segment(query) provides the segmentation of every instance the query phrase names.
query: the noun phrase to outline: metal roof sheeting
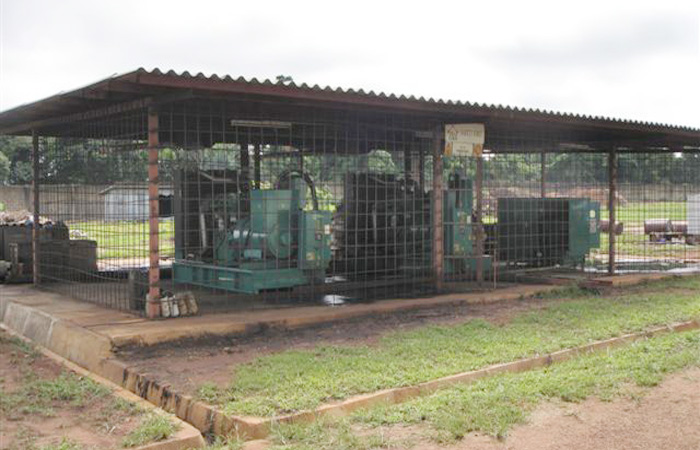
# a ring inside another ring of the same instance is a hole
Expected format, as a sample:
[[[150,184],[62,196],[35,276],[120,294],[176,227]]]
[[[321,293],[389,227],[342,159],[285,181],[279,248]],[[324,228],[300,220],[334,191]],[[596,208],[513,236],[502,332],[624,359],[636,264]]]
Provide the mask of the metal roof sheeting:
[[[0,113],[0,134],[22,134],[50,119],[107,107],[125,102],[139,100],[184,90],[225,94],[245,94],[278,97],[286,99],[351,104],[372,108],[383,108],[443,115],[469,115],[494,119],[535,121],[579,127],[589,127],[614,131],[657,133],[678,138],[692,145],[700,145],[700,129],[690,127],[587,115],[581,115],[547,110],[399,95],[388,93],[315,85],[274,82],[268,79],[222,76],[215,74],[207,76],[200,72],[194,75],[187,71],[179,73],[172,70],[165,72],[157,68],[151,71],[140,68],[135,71],[111,77],[83,88],[57,95]]]

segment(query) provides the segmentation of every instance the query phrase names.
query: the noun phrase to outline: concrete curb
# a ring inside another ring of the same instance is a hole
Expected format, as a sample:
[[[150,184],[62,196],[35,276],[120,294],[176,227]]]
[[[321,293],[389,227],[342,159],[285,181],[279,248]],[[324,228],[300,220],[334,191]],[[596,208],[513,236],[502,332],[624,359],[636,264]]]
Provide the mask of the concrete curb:
[[[202,448],[205,442],[200,432],[191,425],[177,417],[167,413],[146,400],[114,383],[81,367],[40,345],[26,337],[17,333],[1,323],[0,327],[12,335],[31,343],[45,356],[65,368],[81,376],[87,377],[111,390],[111,395],[121,398],[137,405],[145,410],[167,415],[177,425],[178,429],[174,436],[165,440],[134,447],[133,450],[180,450]]]
[[[667,326],[659,327],[645,331],[633,333],[543,355],[511,362],[498,364],[481,369],[452,375],[411,386],[383,390],[373,393],[355,396],[336,404],[322,406],[313,411],[306,411],[270,419],[265,423],[269,426],[275,423],[281,423],[302,422],[314,420],[320,416],[342,417],[358,409],[379,404],[398,404],[419,396],[427,395],[440,389],[458,384],[472,383],[480,379],[504,373],[517,373],[548,366],[554,363],[566,361],[579,355],[596,351],[620,346],[633,341],[670,332],[680,332],[700,328],[700,320],[694,320]]]
[[[173,412],[203,432],[224,436],[236,433],[249,439],[262,439],[268,436],[271,428],[280,423],[300,423],[313,421],[322,416],[342,417],[358,409],[380,404],[398,404],[419,396],[427,395],[440,389],[458,384],[471,383],[480,379],[504,373],[518,373],[546,366],[571,359],[581,354],[620,346],[633,341],[670,332],[679,332],[700,328],[700,320],[694,320],[667,326],[657,327],[650,330],[629,334],[547,354],[511,362],[498,364],[481,369],[452,375],[411,386],[381,390],[373,393],[355,396],[339,403],[321,406],[315,410],[298,412],[294,414],[269,418],[238,416],[229,416],[212,406],[173,391],[169,386],[162,386],[148,375],[136,373],[122,363],[114,360],[105,361],[104,367],[109,367],[113,377],[121,371],[125,388],[135,392],[166,410]]]

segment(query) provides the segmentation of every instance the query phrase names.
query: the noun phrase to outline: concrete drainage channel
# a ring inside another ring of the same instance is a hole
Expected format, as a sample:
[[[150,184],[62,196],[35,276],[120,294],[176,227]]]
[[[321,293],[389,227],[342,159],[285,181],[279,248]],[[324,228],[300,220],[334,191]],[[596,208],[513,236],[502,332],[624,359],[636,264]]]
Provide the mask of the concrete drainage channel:
[[[5,299],[0,299],[0,321],[13,332],[31,340],[36,344],[80,366],[71,370],[87,370],[99,379],[103,378],[145,399],[152,404],[174,414],[203,433],[225,436],[235,433],[248,439],[263,439],[269,434],[271,427],[278,423],[309,422],[321,416],[342,416],[358,409],[377,404],[397,404],[418,396],[426,395],[442,388],[461,383],[470,383],[482,378],[508,372],[521,372],[538,368],[573,358],[580,354],[619,346],[639,339],[669,332],[678,332],[700,328],[700,319],[625,335],[547,354],[506,363],[498,364],[481,369],[457,374],[411,386],[381,390],[373,393],[355,396],[335,404],[323,405],[316,409],[277,417],[258,417],[228,416],[214,407],[187,395],[180,394],[147,374],[139,373],[112,357],[110,340],[104,336],[52,316],[36,307],[24,305]],[[201,446],[202,442],[196,445],[157,447],[148,448],[180,449]]]

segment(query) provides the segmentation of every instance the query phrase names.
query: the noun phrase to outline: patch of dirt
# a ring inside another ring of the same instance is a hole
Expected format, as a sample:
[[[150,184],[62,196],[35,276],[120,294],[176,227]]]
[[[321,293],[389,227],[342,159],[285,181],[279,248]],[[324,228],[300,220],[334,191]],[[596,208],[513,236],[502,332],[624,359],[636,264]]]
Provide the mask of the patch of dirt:
[[[428,440],[426,430],[421,427],[392,427],[382,431],[390,439],[414,444],[406,448],[426,450],[494,450],[515,449],[520,450],[573,449],[582,450],[651,449],[700,450],[700,368],[693,368],[668,377],[661,385],[648,391],[637,400],[621,399],[611,402],[603,402],[597,399],[589,399],[579,404],[563,403],[547,403],[540,406],[530,415],[528,423],[515,427],[510,433],[507,439],[500,441],[486,435],[470,434],[455,445],[440,445]]]
[[[142,373],[148,373],[163,383],[170,384],[180,393],[191,394],[204,382],[211,382],[225,387],[231,380],[232,371],[235,366],[250,361],[259,356],[291,349],[307,349],[322,345],[355,345],[374,344],[384,335],[390,332],[408,330],[431,324],[457,324],[471,319],[480,318],[496,324],[505,324],[516,315],[526,311],[542,309],[553,303],[564,300],[538,299],[528,299],[524,301],[500,302],[476,305],[442,306],[426,310],[410,311],[361,318],[293,330],[268,328],[251,335],[186,340],[154,346],[123,349],[119,352],[119,358]]]
[[[54,413],[48,417],[37,413],[31,413],[14,410],[5,410],[2,405],[3,397],[10,396],[21,388],[23,384],[29,380],[45,380],[57,378],[64,371],[58,364],[36,352],[27,352],[10,341],[10,336],[0,328],[0,449],[17,449],[40,448],[45,445],[58,444],[65,437],[87,449],[120,449],[123,438],[138,425],[140,418],[136,415],[126,411],[116,410],[113,406],[113,397],[109,395],[87,401],[81,406],[75,405],[68,401],[55,401],[50,405]]]

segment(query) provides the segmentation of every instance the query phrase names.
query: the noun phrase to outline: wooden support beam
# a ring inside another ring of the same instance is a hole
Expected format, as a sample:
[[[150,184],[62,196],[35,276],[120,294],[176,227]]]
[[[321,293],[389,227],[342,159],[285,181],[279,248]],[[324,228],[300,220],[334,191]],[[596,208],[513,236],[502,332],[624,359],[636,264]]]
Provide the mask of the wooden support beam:
[[[443,288],[444,262],[444,246],[443,209],[443,143],[444,127],[440,125],[435,128],[434,132],[432,149],[433,163],[433,170],[431,200],[432,236],[432,268],[434,280],[434,287],[436,292],[440,292]]]
[[[541,198],[546,198],[546,153],[543,151],[540,156],[540,161],[541,183],[540,190]]]
[[[250,161],[249,145],[247,140],[240,143],[239,160],[240,158],[240,168],[241,174],[246,181],[246,182],[250,182],[251,178]]]
[[[412,175],[412,160],[411,158],[412,154],[410,145],[408,145],[403,149],[404,177],[405,180],[410,180]]]
[[[608,201],[609,221],[610,226],[608,232],[609,241],[608,254],[608,275],[615,275],[616,254],[616,236],[615,232],[616,216],[616,201],[617,193],[618,161],[616,148],[614,147],[608,152],[609,186],[609,197]]]
[[[149,205],[149,286],[147,298],[146,313],[150,319],[161,316],[160,305],[159,227],[159,169],[158,165],[159,159],[159,114],[151,107],[148,112],[148,183]]]
[[[40,284],[40,256],[39,241],[40,219],[40,167],[39,162],[40,158],[39,151],[39,138],[37,130],[33,129],[32,132],[32,184],[33,206],[32,241],[32,262],[33,284],[36,286]]]
[[[262,144],[255,144],[254,149],[254,189],[261,189],[261,148]]]
[[[485,251],[485,235],[483,223],[483,156],[479,154],[476,158],[475,189],[476,202],[475,207],[475,243],[476,265],[476,280],[479,286],[484,282],[484,262],[483,260]]]

